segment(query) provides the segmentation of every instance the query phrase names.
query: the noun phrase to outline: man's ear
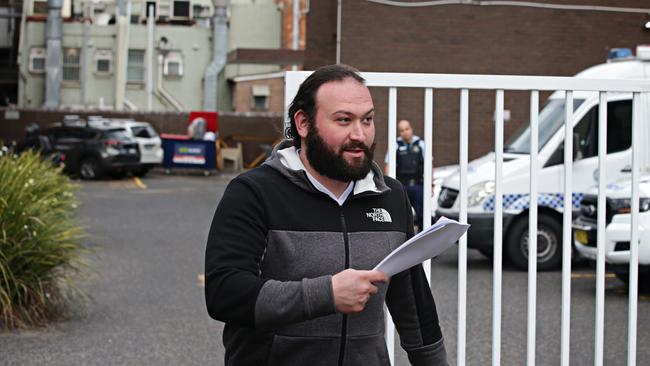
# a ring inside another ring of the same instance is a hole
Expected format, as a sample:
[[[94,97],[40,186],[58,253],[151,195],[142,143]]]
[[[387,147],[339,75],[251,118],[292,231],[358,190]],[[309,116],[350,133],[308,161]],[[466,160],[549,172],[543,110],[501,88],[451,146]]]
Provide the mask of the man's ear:
[[[309,119],[306,113],[302,110],[298,110],[294,115],[294,119],[296,126],[297,131],[299,135],[303,139],[307,137],[309,128]]]

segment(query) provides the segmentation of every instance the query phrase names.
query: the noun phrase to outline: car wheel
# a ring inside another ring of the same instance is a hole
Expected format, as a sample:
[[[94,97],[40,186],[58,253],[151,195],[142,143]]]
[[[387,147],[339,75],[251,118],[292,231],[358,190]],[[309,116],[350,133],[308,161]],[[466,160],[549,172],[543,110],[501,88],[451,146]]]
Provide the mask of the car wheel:
[[[79,174],[82,179],[91,180],[95,179],[99,179],[102,175],[100,166],[98,160],[95,158],[90,157],[88,158],[84,158],[81,163],[79,169]]]
[[[540,271],[557,269],[561,265],[562,253],[562,228],[560,223],[551,216],[543,214],[539,214],[538,218],[537,239],[537,267]],[[528,216],[526,215],[513,224],[507,239],[507,253],[509,258],[518,269],[524,270],[528,270],[528,251],[529,235]]]

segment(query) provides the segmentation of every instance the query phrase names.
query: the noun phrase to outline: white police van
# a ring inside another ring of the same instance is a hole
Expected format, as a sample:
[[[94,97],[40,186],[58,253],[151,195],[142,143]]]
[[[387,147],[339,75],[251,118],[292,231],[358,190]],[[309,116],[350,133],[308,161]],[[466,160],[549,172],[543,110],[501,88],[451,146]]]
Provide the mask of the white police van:
[[[629,280],[630,245],[631,237],[631,179],[620,181],[606,185],[606,201],[605,260],[607,270],[615,273],[617,277],[625,282]],[[597,188],[592,188],[583,198],[580,205],[580,214],[573,223],[574,244],[581,257],[595,265],[597,258]],[[638,224],[639,246],[639,284],[641,288],[650,289],[650,175],[640,177],[639,193],[640,199]]]
[[[564,164],[564,92],[558,91],[551,95],[540,112],[539,118],[538,227],[538,270],[548,270],[560,267],[561,260]],[[504,146],[503,180],[504,256],[520,269],[527,269],[529,189],[530,128],[526,125]],[[594,185],[598,177],[598,93],[574,91],[574,117],[573,210],[577,211],[584,192]],[[493,251],[494,177],[494,152],[470,162],[468,169],[468,220],[472,227],[468,232],[468,247],[476,249],[490,257]],[[608,183],[631,177],[631,139],[632,95],[624,93],[608,93],[608,114],[606,174]],[[616,50],[626,56],[621,59],[611,59],[606,63],[591,67],[577,74],[576,78],[605,79],[609,78],[640,79],[650,78],[650,46],[638,46],[636,59],[630,50]],[[446,179],[438,197],[437,215],[458,219],[459,207],[458,193],[460,174],[456,173]],[[642,141],[649,141],[648,111],[650,107],[650,98],[643,96],[641,110],[644,122],[640,129],[644,137]],[[648,167],[650,150],[646,144],[641,153],[643,167]]]

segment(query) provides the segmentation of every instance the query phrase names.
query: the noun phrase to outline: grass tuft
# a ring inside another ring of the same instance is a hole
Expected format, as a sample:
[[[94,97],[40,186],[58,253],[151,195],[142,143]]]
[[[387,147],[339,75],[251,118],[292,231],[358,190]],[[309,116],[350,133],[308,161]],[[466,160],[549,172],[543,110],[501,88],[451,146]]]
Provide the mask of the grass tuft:
[[[51,320],[63,317],[68,304],[86,298],[78,286],[79,275],[89,266],[84,258],[90,251],[80,244],[85,234],[73,216],[79,204],[75,194],[78,187],[47,159],[43,158],[38,152],[28,151],[16,156],[11,150],[0,151],[0,328],[10,329],[41,326]]]

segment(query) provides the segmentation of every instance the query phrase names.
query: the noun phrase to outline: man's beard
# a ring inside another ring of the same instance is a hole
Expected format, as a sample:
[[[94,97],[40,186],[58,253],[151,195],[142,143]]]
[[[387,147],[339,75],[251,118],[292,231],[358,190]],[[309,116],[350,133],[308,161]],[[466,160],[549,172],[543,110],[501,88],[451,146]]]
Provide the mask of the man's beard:
[[[308,134],[306,138],[307,149],[306,152],[307,158],[311,166],[319,173],[329,178],[344,182],[348,182],[361,179],[367,175],[371,168],[376,143],[369,147],[361,142],[355,142],[351,141],[339,147],[338,151],[336,151],[328,145],[321,137],[314,122],[310,123]],[[363,157],[354,159],[352,163],[347,162],[343,155],[346,149],[362,149],[364,153]]]

